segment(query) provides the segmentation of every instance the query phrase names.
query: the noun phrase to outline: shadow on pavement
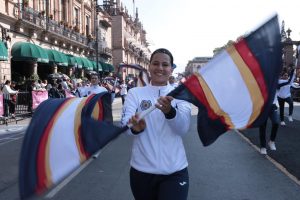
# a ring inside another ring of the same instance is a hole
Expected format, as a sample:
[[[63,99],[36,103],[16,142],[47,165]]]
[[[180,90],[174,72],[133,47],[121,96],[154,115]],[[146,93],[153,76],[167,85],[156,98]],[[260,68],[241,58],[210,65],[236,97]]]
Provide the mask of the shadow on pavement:
[[[267,151],[268,155],[279,163],[284,167],[285,167],[287,171],[293,175],[300,181],[300,121],[296,120],[289,122],[286,118],[286,126],[280,126],[278,131],[277,136],[275,141],[277,150],[275,151],[270,150],[267,144]],[[240,132],[252,142],[252,143],[260,148],[259,137],[259,128],[251,128],[253,129],[248,129]],[[268,121],[266,139],[267,143],[269,141],[271,129],[271,123],[272,122]]]

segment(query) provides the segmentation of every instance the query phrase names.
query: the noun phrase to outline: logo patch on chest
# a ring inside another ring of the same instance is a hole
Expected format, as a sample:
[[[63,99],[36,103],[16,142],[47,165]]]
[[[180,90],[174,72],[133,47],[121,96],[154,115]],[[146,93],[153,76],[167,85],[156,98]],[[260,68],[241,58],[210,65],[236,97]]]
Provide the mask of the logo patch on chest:
[[[140,107],[142,111],[145,110],[146,110],[152,106],[152,104],[150,100],[142,100],[140,106]]]

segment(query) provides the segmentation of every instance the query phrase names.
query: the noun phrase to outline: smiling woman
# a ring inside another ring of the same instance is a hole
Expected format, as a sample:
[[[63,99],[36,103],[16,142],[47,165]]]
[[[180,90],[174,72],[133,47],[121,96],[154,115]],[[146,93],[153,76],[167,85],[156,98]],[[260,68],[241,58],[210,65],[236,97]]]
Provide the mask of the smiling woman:
[[[175,88],[169,84],[168,80],[173,70],[173,55],[166,49],[158,49],[151,54],[149,70],[151,77],[151,83],[143,87],[136,87],[129,90],[124,102],[122,118],[122,125],[132,124],[132,127],[126,132],[130,135],[134,135],[133,148],[131,157],[130,182],[132,192],[136,200],[155,199],[171,199],[186,200],[189,186],[189,181],[187,165],[188,165],[184,147],[182,142],[182,138],[187,132],[189,128],[191,114],[191,109],[190,104],[184,101],[175,99],[166,95]],[[157,108],[140,120],[139,113],[152,108],[154,104]]]
[[[151,78],[151,84],[157,86],[162,86],[167,85],[169,77],[172,73],[173,69],[172,70],[173,62],[173,57],[171,53],[168,50],[164,49],[159,49],[155,51],[154,51],[150,59],[152,61],[150,64],[149,70]]]

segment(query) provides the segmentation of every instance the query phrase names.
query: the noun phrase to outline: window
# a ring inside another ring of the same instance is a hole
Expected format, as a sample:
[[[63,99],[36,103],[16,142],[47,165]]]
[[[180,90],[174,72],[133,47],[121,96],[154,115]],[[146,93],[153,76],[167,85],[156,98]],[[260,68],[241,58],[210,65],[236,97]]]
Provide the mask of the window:
[[[86,23],[85,21],[86,25],[86,35],[88,36],[90,33],[90,22],[91,24],[90,16],[87,15],[86,18]]]
[[[79,26],[80,22],[80,19],[79,8],[75,7],[74,10],[74,22],[75,26]]]
[[[61,12],[60,19],[62,21],[67,21],[67,9],[66,11],[67,7],[66,9],[66,4],[65,0],[60,0],[60,14]]]

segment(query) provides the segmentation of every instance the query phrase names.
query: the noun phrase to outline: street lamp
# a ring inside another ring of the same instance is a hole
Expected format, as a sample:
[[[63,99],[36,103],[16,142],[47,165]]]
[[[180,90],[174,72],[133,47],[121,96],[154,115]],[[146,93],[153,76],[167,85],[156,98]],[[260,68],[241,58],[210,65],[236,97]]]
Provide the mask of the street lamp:
[[[95,33],[96,39],[95,43],[96,47],[95,46],[96,50],[95,48],[96,52],[96,63],[97,73],[99,73],[99,65],[98,61],[99,63],[98,56],[98,31],[99,27],[98,20],[98,4],[97,0],[95,0],[95,12],[94,19]]]

